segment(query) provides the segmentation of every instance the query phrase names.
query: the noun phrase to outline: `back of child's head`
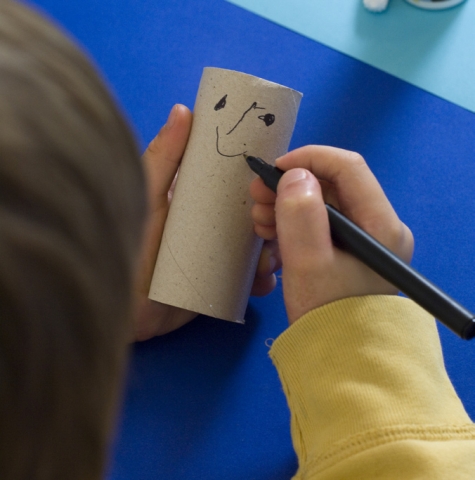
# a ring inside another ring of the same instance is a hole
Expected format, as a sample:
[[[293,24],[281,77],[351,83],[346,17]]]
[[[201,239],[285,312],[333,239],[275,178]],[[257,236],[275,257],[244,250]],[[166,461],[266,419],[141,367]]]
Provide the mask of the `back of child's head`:
[[[12,0],[0,3],[0,479],[5,480],[91,480],[101,477],[125,356],[132,306],[132,286],[145,212],[144,178],[135,143],[123,118],[90,64],[65,36],[40,16]]]

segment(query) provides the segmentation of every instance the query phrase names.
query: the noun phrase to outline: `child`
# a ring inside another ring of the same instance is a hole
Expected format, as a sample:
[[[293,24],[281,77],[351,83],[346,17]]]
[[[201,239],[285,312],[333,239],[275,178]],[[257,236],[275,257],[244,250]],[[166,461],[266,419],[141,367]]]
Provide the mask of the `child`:
[[[7,1],[0,4],[0,268],[0,477],[4,480],[46,479],[51,480],[99,479],[102,472],[121,381],[130,326],[132,290],[146,210],[144,176],[134,140],[120,113],[92,67],[70,42],[55,28],[20,4]]]
[[[168,192],[186,144],[191,124],[191,112],[184,106],[175,106],[166,125],[148,149],[144,159],[148,167],[149,207],[146,200],[146,181],[136,145],[127,125],[108,92],[87,60],[56,28],[21,4],[11,1],[0,2],[0,434],[0,480],[93,480],[101,478],[120,391],[128,344],[134,327],[138,337],[144,338],[173,329],[192,318],[194,314],[151,302],[146,297],[147,279],[153,266],[168,206]],[[263,294],[272,289],[275,281],[270,261],[273,248],[270,243],[263,252],[253,293]],[[147,209],[150,214],[144,232]],[[131,325],[135,316],[137,328]]]

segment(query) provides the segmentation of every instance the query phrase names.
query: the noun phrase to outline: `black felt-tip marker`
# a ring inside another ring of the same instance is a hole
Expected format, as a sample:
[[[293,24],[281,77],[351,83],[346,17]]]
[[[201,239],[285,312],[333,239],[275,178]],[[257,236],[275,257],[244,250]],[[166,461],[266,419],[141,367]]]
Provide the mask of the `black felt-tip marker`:
[[[475,337],[475,315],[462,306],[392,252],[330,205],[326,204],[332,239],[335,245],[349,252],[374,271],[426,310],[442,323],[463,339],[470,339]],[[248,164],[253,171],[261,177],[267,187],[276,192],[278,183],[284,172],[256,157],[244,155]]]

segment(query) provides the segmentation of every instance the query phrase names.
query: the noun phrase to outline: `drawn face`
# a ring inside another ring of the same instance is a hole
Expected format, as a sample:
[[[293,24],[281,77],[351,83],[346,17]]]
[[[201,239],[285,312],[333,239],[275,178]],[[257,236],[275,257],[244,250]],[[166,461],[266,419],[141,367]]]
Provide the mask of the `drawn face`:
[[[261,129],[265,129],[270,127],[275,123],[275,118],[274,114],[265,112],[266,108],[254,101],[243,111],[232,115],[232,119],[230,124],[226,128],[217,116],[216,137],[216,149],[218,154],[224,157],[236,157],[248,152],[246,143],[249,141],[249,131],[262,135]],[[218,112],[226,108],[228,94],[226,94],[214,105],[214,110]],[[229,115],[226,117],[229,123]]]

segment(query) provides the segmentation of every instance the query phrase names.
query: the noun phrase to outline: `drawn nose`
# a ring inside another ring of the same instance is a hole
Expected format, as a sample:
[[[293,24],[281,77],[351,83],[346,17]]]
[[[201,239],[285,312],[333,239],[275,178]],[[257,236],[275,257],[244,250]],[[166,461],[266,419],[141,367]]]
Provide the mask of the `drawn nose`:
[[[228,135],[232,133],[243,120],[247,114],[248,113],[252,110],[255,109],[265,109],[262,107],[257,107],[257,102],[253,102],[251,106],[244,112],[242,116],[234,126],[226,135]]]

